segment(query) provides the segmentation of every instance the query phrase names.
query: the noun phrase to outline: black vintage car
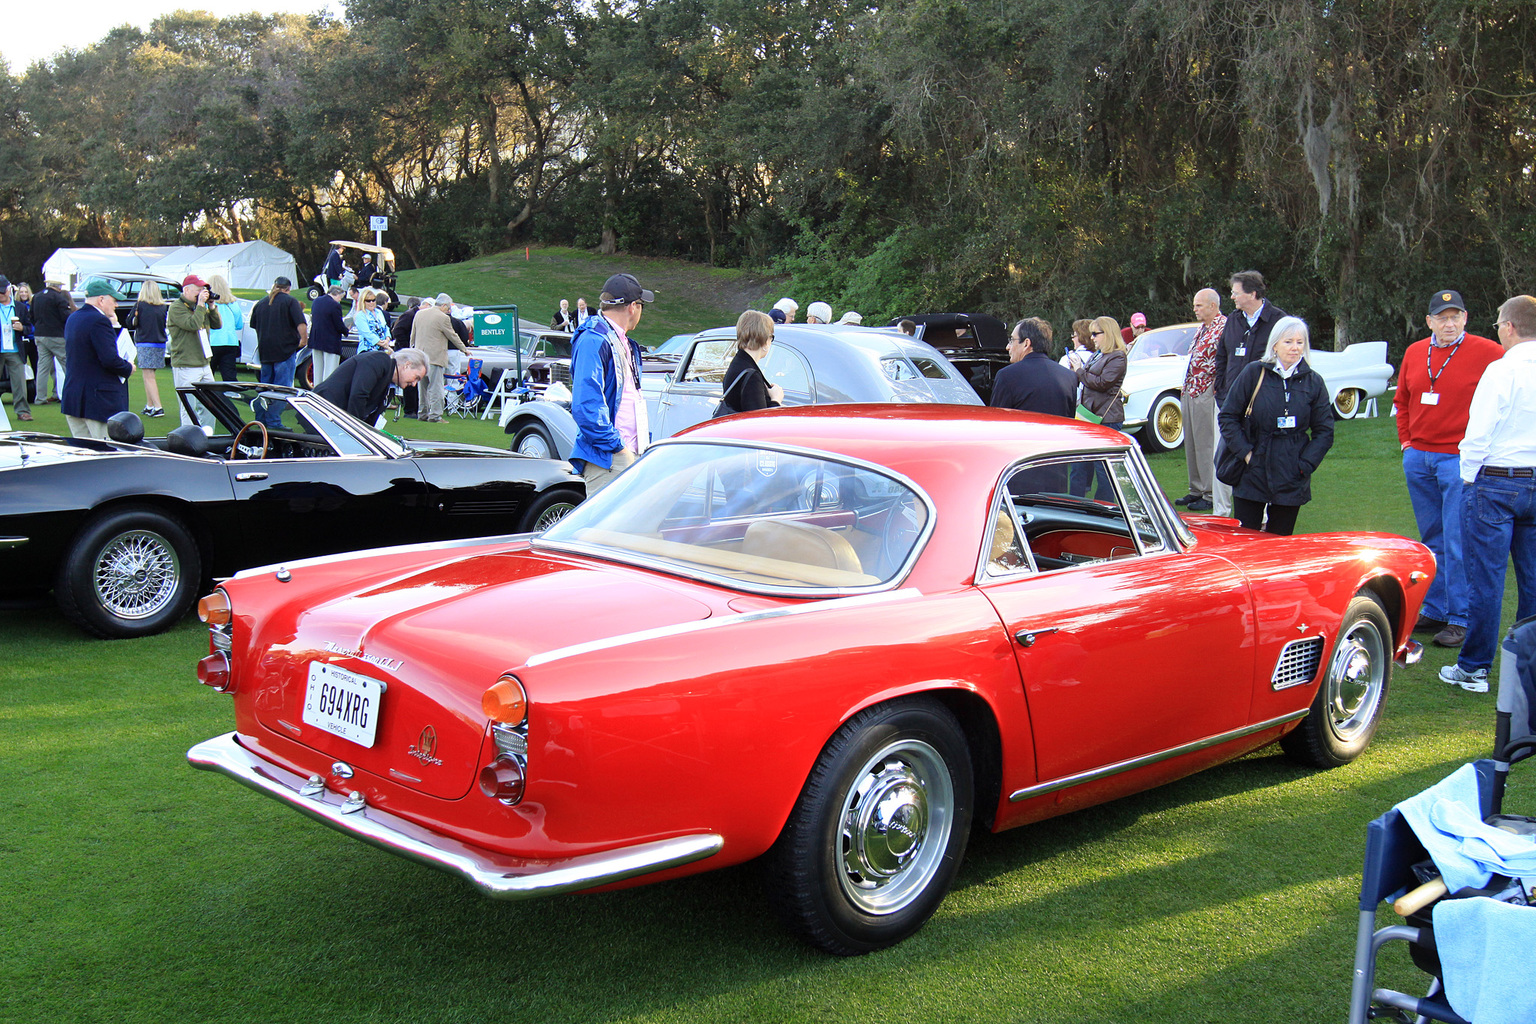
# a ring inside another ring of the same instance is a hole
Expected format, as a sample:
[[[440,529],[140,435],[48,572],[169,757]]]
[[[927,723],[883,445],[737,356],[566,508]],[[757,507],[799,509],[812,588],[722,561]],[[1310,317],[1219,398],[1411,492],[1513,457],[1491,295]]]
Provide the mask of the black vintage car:
[[[897,326],[904,320],[914,321],[918,328],[917,337],[938,350],[958,368],[985,404],[990,404],[993,380],[997,371],[1011,361],[1006,349],[1009,329],[1001,320],[988,314],[946,313],[931,313],[894,317],[890,326]]]
[[[142,427],[132,413],[114,417],[112,442],[21,432],[0,434],[0,597],[17,598],[52,588],[62,612],[83,628],[102,637],[135,637],[165,630],[187,611],[207,579],[253,566],[356,549],[539,530],[561,517],[585,497],[584,481],[566,464],[473,445],[402,440],[371,428],[308,391],[244,383],[207,382],[180,389],[178,396],[202,426],[179,426],[163,439],[143,440]]]

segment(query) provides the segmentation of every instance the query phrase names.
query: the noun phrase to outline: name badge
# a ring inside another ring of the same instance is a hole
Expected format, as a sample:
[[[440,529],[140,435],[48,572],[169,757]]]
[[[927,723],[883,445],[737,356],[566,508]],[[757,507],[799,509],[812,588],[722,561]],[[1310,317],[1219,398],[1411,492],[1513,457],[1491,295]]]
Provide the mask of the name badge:
[[[1246,355],[1246,346],[1242,347],[1235,348],[1235,355],[1241,357]]]
[[[1296,426],[1296,418],[1293,414],[1292,416],[1283,416],[1277,417],[1277,429],[1294,429]]]
[[[1438,405],[1440,395],[1435,392],[1425,392],[1420,395],[1421,404],[1432,406]]]

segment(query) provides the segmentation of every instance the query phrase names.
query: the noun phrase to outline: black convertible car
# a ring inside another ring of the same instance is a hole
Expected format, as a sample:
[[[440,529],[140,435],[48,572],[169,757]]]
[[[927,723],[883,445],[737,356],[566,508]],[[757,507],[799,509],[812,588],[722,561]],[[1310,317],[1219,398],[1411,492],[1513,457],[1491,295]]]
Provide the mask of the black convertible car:
[[[111,442],[24,432],[0,434],[0,597],[17,598],[52,588],[65,616],[99,637],[134,637],[165,630],[188,610],[205,580],[247,567],[356,549],[538,530],[558,519],[585,497],[584,481],[567,464],[474,445],[405,441],[373,429],[308,391],[252,384],[207,382],[181,389],[178,396],[202,426],[179,426],[163,439],[146,440],[133,413],[114,416]]]

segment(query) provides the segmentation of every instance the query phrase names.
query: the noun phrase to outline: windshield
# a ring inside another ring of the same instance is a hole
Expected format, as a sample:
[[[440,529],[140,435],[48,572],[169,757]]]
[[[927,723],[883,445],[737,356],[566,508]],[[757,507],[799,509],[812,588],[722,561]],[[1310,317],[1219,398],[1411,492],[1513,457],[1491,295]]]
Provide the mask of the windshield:
[[[1147,332],[1134,340],[1127,358],[1131,362],[1164,357],[1187,356],[1192,342],[1198,329],[1198,325],[1191,325],[1156,329]]]
[[[880,587],[904,574],[930,524],[929,504],[910,486],[885,474],[818,455],[736,445],[679,443],[659,445],[597,495],[539,537],[538,545],[566,546],[607,557],[716,581],[745,590],[817,594]]]

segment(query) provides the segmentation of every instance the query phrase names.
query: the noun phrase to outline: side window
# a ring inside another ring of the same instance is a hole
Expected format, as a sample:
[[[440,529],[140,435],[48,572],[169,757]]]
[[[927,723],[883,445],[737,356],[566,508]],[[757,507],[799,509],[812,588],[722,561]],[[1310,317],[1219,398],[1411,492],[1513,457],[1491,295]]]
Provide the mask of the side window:
[[[792,394],[806,396],[807,401],[811,392],[810,374],[802,357],[782,343],[775,343],[770,350],[765,369],[765,375],[769,381],[780,385],[787,395]]]
[[[1002,500],[989,527],[986,569],[989,576],[1010,575],[1023,571],[1030,563],[1041,573],[1104,561],[1136,557],[1164,549],[1166,544],[1138,481],[1124,456],[1101,455],[1041,460],[1015,469],[1006,480]]]
[[[724,372],[735,354],[736,344],[733,338],[697,342],[688,359],[688,364],[677,379],[684,383],[706,383],[719,384],[723,382]]]

